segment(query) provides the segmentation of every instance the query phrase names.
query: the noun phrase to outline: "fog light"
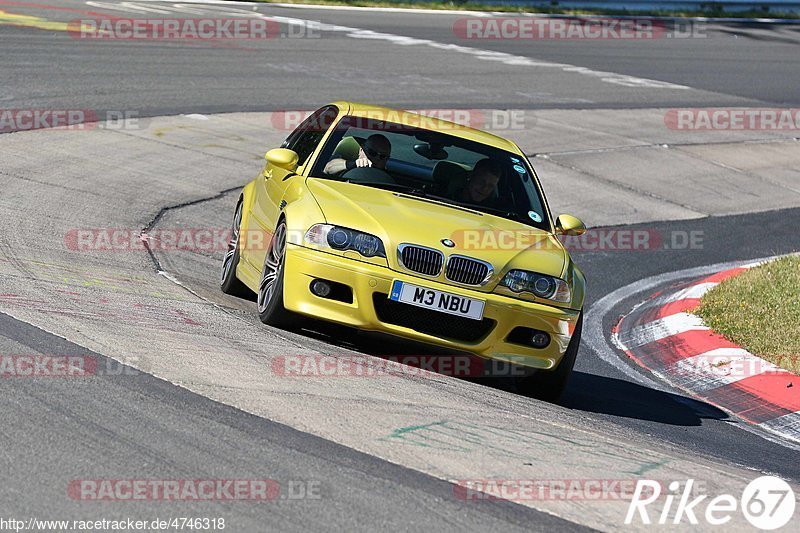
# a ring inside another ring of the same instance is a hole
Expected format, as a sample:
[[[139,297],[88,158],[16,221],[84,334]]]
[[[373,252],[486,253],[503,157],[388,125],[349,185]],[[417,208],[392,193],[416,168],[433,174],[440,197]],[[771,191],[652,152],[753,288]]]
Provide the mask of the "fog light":
[[[538,349],[545,348],[550,342],[550,336],[545,332],[537,331],[532,334],[531,338],[531,342],[532,346]]]
[[[332,293],[332,288],[330,284],[325,281],[321,280],[314,280],[311,284],[310,288],[312,293],[318,297],[327,298]]]

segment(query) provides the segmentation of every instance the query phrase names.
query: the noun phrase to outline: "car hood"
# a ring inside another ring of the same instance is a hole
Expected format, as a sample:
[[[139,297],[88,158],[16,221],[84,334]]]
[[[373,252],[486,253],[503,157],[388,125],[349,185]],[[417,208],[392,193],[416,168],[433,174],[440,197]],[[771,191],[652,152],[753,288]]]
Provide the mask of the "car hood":
[[[397,252],[398,244],[409,243],[436,249],[448,256],[455,254],[479,259],[493,264],[494,274],[488,283],[479,290],[491,291],[507,271],[514,269],[527,270],[562,278],[568,254],[558,239],[550,233],[516,222],[492,215],[444,205],[435,201],[417,198],[391,191],[327,179],[308,178],[307,185],[321,208],[327,223],[370,233],[381,238],[385,247],[390,268],[408,273],[399,263]],[[443,239],[451,239],[456,244],[452,248],[444,246]],[[441,276],[441,283],[450,283]]]

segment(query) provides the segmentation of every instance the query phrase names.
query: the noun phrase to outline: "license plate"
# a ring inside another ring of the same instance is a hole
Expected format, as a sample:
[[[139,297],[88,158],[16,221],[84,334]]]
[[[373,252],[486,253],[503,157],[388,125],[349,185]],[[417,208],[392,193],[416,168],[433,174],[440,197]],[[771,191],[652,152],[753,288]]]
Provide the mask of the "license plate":
[[[429,288],[422,287],[396,280],[393,283],[389,299],[408,304],[441,312],[476,320],[482,320],[485,301],[465,297]]]

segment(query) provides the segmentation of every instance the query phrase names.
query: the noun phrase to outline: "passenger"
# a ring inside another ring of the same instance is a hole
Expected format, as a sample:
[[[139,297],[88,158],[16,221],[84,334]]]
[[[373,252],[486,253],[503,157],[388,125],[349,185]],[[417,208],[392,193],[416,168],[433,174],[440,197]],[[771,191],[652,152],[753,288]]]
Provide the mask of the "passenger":
[[[355,168],[370,167],[379,169],[385,171],[386,165],[391,153],[391,143],[383,134],[374,134],[369,136],[360,148],[358,157],[354,162],[337,157],[329,161],[324,168],[324,172],[329,175],[335,175]]]
[[[485,158],[477,162],[474,166],[466,186],[456,192],[454,199],[460,201],[472,204],[483,205],[489,206],[496,203],[493,197],[502,174],[502,170],[499,164],[489,158]]]

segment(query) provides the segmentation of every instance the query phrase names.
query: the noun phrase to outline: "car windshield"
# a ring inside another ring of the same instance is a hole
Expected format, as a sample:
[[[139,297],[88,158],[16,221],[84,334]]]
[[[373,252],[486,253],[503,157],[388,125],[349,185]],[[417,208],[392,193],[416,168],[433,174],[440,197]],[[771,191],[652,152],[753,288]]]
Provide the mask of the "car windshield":
[[[389,190],[502,217],[550,232],[550,222],[539,189],[528,162],[523,156],[439,131],[433,131],[384,121],[348,116],[341,120],[325,144],[311,172],[311,176],[344,181]]]

